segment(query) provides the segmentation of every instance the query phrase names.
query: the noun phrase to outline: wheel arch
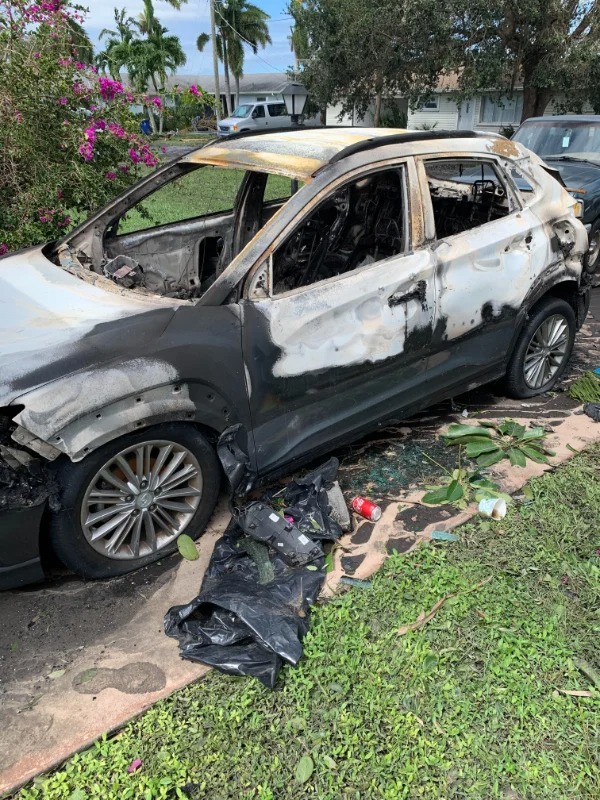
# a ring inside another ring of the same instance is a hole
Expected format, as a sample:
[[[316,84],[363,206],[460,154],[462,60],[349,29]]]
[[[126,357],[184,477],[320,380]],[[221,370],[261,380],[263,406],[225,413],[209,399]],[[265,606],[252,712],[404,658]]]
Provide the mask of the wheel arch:
[[[74,462],[80,461],[101,446],[126,434],[143,430],[162,423],[183,422],[191,424],[213,442],[225,428],[240,421],[238,411],[232,403],[212,386],[178,381],[156,386],[151,386],[100,404],[91,397],[88,403],[79,407],[79,413],[71,415],[58,414],[46,416],[42,422],[25,400],[25,409],[14,418],[19,426],[13,438],[28,443],[30,447],[45,455],[44,448],[50,447],[56,457],[64,455]]]

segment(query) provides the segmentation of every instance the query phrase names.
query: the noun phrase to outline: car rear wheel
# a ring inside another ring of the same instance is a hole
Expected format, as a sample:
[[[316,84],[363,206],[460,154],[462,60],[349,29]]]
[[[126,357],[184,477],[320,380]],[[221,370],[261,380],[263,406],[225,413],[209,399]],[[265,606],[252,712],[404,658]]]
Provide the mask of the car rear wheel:
[[[575,313],[569,303],[559,298],[546,297],[533,308],[517,342],[506,373],[505,386],[508,395],[517,398],[531,397],[549,391],[558,381],[564,372],[573,349],[576,327]]]
[[[61,509],[53,514],[50,525],[50,539],[55,552],[64,564],[86,578],[104,578],[124,574],[154,561],[174,551],[178,535],[185,533],[195,539],[201,535],[213,512],[218,497],[221,471],[215,452],[203,435],[193,427],[180,424],[154,426],[142,432],[119,438],[95,451],[81,462],[73,463],[65,459],[57,468],[57,476],[61,490]]]
[[[585,257],[584,264],[584,269],[590,273],[596,273],[600,260],[600,220],[596,220],[592,225],[589,236],[588,250]]]

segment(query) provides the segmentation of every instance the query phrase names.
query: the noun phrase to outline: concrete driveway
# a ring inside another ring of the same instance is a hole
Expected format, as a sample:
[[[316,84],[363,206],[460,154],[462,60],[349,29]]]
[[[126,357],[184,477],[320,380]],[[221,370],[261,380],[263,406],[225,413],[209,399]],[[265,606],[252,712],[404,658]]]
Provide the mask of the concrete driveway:
[[[206,668],[179,659],[176,643],[162,633],[162,619],[169,606],[188,601],[196,594],[213,545],[229,519],[224,498],[200,544],[200,561],[184,562],[176,555],[129,576],[101,582],[87,582],[56,567],[46,583],[0,594],[0,795],[61,762],[72,752],[83,748],[105,731],[114,730],[157,700],[203,675]],[[463,519],[450,510],[407,505],[398,513],[398,498],[411,499],[411,487],[420,485],[435,473],[425,454],[448,459],[456,456],[437,441],[439,428],[460,418],[464,409],[472,417],[510,417],[546,424],[550,429],[550,443],[562,459],[569,457],[569,445],[577,450],[600,437],[600,426],[577,414],[577,404],[563,392],[526,402],[497,398],[485,389],[455,399],[456,405],[447,402],[397,426],[373,434],[367,440],[337,452],[341,462],[340,481],[348,498],[360,490],[380,499],[387,508],[378,526],[364,523],[345,540],[327,591],[344,571],[362,578],[374,571],[390,549],[408,550],[431,526],[448,527]],[[595,289],[589,318],[579,335],[565,386],[584,370],[600,366],[600,291]],[[532,470],[499,470],[504,487],[513,490],[532,474],[539,474],[544,468],[536,464]]]

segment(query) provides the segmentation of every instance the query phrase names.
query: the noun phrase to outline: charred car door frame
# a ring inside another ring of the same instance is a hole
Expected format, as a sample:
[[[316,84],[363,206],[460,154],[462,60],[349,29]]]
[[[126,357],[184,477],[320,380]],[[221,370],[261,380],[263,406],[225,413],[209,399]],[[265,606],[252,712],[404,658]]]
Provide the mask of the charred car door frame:
[[[454,388],[464,391],[470,383],[476,385],[502,376],[522,313],[523,302],[534,279],[532,260],[545,261],[548,249],[548,237],[543,225],[531,210],[522,204],[507,175],[502,159],[491,154],[454,153],[416,156],[416,164],[421,183],[426,232],[437,261],[438,297],[435,333],[429,367],[431,378],[441,382],[449,394]],[[504,216],[484,222],[461,232],[437,238],[434,211],[425,164],[443,161],[491,165],[504,190],[509,211]]]
[[[336,443],[362,434],[383,420],[422,405],[435,303],[435,264],[429,249],[418,249],[422,238],[422,212],[417,174],[411,157],[404,156],[350,168],[308,197],[301,214],[292,216],[248,274],[243,291],[243,344],[258,468],[262,474],[278,471],[286,462],[322,452]],[[404,195],[403,210],[405,238],[403,252],[315,283],[272,295],[271,255],[308,221],[318,207],[343,187],[365,177],[401,169]]]

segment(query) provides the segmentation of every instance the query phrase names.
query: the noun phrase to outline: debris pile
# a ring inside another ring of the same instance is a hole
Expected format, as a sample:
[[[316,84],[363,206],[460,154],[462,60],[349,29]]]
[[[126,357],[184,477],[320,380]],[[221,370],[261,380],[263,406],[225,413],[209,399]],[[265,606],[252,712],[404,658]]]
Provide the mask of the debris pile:
[[[309,627],[309,607],[315,603],[325,579],[325,558],[321,541],[338,539],[343,530],[336,516],[340,515],[339,487],[335,481],[338,465],[337,458],[332,460],[277,492],[269,492],[259,501],[252,502],[241,508],[232,506],[232,518],[223,536],[217,541],[198,596],[186,605],[172,607],[165,616],[165,632],[180,642],[181,657],[213,666],[228,674],[254,676],[271,689],[284,661],[296,666],[302,655],[302,640]],[[219,452],[225,471],[231,482],[234,498],[239,487],[245,484],[247,471],[243,451],[228,437],[220,442]]]
[[[13,446],[13,442],[10,438],[8,427],[0,419],[0,510],[14,510],[33,507],[41,504],[51,495],[56,494],[54,481],[41,460],[25,451]]]

